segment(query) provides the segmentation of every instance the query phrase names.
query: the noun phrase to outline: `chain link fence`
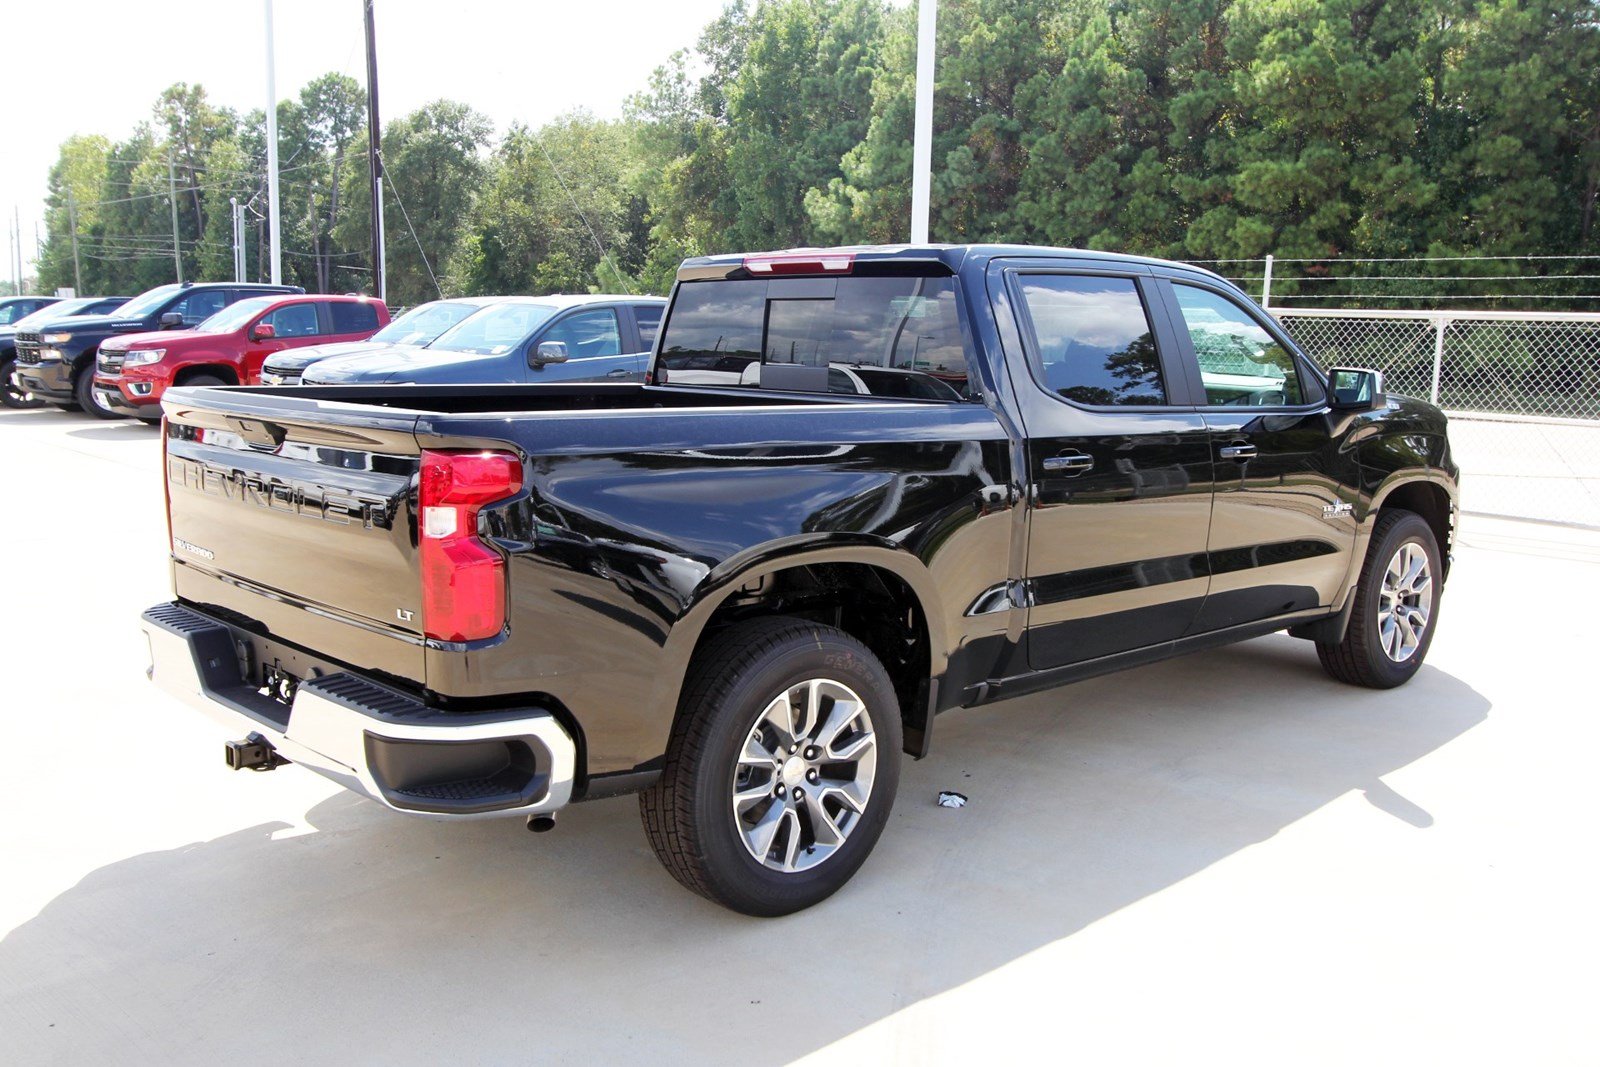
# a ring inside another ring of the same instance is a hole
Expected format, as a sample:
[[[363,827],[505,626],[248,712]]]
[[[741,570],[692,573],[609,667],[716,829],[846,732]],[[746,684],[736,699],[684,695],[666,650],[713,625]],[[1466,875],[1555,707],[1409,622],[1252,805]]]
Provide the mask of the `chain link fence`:
[[[1452,448],[1461,467],[1464,511],[1600,527],[1600,313],[1394,311],[1272,307],[1271,311],[1314,359],[1325,365],[1372,367],[1384,371],[1389,391],[1430,399],[1450,413]]]

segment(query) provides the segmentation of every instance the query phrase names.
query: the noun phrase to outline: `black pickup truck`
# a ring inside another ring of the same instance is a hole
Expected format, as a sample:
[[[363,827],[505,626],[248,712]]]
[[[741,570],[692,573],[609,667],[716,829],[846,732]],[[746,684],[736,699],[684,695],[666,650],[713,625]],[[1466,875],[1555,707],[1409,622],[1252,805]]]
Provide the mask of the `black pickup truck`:
[[[445,818],[521,814],[541,830],[570,802],[637,792],[648,838],[667,869],[687,887],[743,913],[774,916],[812,905],[840,887],[864,861],[889,817],[901,754],[926,755],[937,715],[1280,629],[1310,640],[1334,679],[1385,689],[1416,673],[1435,632],[1457,508],[1457,472],[1437,408],[1385,392],[1376,371],[1315,368],[1271,318],[1220,277],[1178,263],[1026,246],[920,246],[701,258],[682,265],[645,384],[174,389],[163,402],[174,600],[144,613],[154,680],[231,728],[230,764],[262,770],[292,760],[400,811]]]
[[[15,382],[18,388],[70,410],[82,409],[102,419],[124,418],[125,413],[109,405],[94,388],[95,359],[100,343],[115,335],[139,332],[192,329],[210,316],[244,298],[273,293],[301,293],[301,287],[234,282],[169,284],[149,290],[107,314],[46,321],[17,332]]]

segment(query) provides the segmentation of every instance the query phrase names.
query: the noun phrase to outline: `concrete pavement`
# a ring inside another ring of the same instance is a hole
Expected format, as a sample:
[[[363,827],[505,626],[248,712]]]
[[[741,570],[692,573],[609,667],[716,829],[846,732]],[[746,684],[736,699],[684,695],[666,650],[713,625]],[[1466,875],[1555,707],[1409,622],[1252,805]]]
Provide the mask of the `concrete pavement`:
[[[777,921],[736,917],[681,890],[653,860],[630,798],[578,806],[538,838],[514,820],[442,825],[391,814],[292,766],[265,776],[226,771],[214,727],[148,685],[138,611],[168,597],[157,431],[48,410],[0,413],[0,552],[6,564],[0,735],[0,1050],[6,1062],[594,1063],[961,1062],[1020,1055],[1099,1062],[1592,1062],[1600,1038],[1595,846],[1597,717],[1593,607],[1600,595],[1600,537],[1585,531],[1468,518],[1429,663],[1408,688],[1382,694],[1340,686],[1320,673],[1311,645],[1279,635],[939,720],[932,758],[906,767],[894,816],[875,854],[851,885],[821,907]],[[967,808],[937,808],[940,788],[968,794]]]

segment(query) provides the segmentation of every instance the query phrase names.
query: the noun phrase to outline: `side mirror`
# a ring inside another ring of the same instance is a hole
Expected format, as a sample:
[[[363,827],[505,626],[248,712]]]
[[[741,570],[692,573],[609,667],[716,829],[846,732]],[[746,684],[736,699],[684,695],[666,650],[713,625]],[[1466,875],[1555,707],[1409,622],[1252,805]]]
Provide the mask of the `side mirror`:
[[[1383,372],[1371,369],[1336,367],[1329,370],[1331,405],[1335,410],[1357,411],[1381,409],[1387,404]]]
[[[159,325],[164,329],[175,329],[182,328],[184,322],[182,314],[176,311],[165,312],[160,318]]]
[[[269,323],[259,323],[250,329],[249,338],[254,341],[260,341],[272,339],[276,336],[275,327]]]
[[[530,362],[533,367],[542,366],[546,364],[563,363],[570,359],[566,342],[556,341],[544,341],[538,343],[534,354]]]

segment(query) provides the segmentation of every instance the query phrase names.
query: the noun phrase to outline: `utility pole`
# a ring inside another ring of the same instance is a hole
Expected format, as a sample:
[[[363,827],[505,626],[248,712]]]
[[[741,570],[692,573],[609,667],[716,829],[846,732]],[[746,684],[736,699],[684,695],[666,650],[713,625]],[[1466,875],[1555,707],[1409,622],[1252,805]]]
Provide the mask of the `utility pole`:
[[[23,265],[22,232],[20,226],[20,209],[14,204],[14,215],[13,219],[14,237],[13,244],[15,261],[16,295],[22,295]]]
[[[78,228],[75,207],[75,198],[72,190],[69,185],[68,190],[69,222],[70,226],[74,270],[75,294],[81,294],[83,290],[78,242]]]
[[[911,224],[910,241],[914,244],[928,243],[929,227],[932,139],[932,110],[934,83],[937,0],[919,0],[918,41],[915,94]]]
[[[240,207],[237,197],[230,197],[230,217],[233,263],[235,277],[234,281],[244,282],[244,258],[242,244],[241,215]]]
[[[13,295],[21,295],[21,284],[19,264],[21,259],[18,250],[18,236],[15,231],[15,226],[14,222],[8,222],[8,240],[10,244],[8,251],[8,266],[13,274]]]
[[[268,224],[270,244],[271,284],[281,284],[282,272],[277,122],[276,107],[273,0],[264,0],[266,32],[267,100],[266,110],[268,179]]]
[[[371,177],[372,265],[375,294],[380,302],[386,302],[385,239],[382,193],[383,167],[381,156],[381,144],[374,11],[374,0],[363,0],[364,7],[368,90],[369,168]]]
[[[175,169],[173,158],[169,152],[169,201],[170,205],[173,231],[173,255],[177,282],[181,285],[184,281],[179,232],[178,211],[176,198]]]

